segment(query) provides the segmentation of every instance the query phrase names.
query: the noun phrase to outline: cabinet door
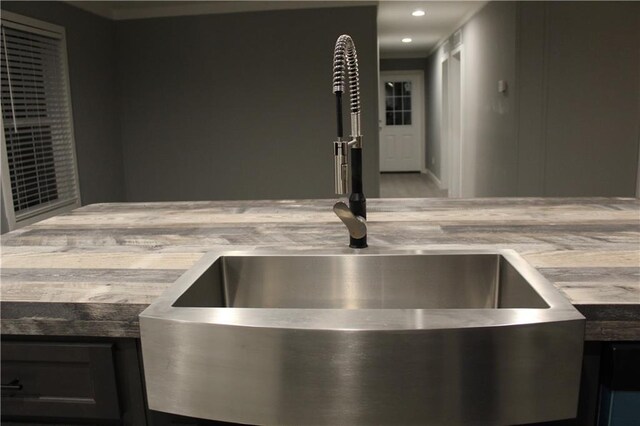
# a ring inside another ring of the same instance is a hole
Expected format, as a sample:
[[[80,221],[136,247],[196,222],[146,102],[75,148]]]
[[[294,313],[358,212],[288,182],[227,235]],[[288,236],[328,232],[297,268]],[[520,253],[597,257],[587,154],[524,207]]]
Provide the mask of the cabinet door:
[[[3,419],[35,418],[42,419],[71,419],[114,420],[120,418],[113,355],[113,345],[109,343],[94,343],[12,342],[3,340],[1,350],[2,359],[1,364],[2,390],[1,405]]]
[[[636,425],[640,424],[640,343],[635,342],[611,343],[605,348],[603,360],[603,377],[601,391],[600,412],[598,426],[617,426]]]

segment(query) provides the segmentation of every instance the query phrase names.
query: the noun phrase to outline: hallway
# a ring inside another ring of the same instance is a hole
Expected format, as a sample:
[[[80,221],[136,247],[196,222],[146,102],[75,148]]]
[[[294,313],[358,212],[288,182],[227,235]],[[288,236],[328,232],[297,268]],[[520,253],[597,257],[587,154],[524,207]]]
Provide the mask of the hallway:
[[[429,175],[415,172],[417,173],[380,173],[380,198],[428,198],[447,197],[447,190],[439,189],[435,181]]]

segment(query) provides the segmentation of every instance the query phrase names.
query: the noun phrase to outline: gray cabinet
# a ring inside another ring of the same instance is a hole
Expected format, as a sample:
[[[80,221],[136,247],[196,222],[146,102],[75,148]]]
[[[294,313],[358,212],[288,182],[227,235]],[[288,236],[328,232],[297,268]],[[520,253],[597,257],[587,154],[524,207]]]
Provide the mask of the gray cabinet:
[[[70,425],[143,425],[147,423],[146,406],[139,358],[138,341],[131,339],[3,336],[1,350],[1,371],[2,391],[1,404],[2,424],[32,425],[46,423]]]
[[[1,371],[2,383],[1,409],[4,417],[21,416],[27,414],[34,417],[49,418],[119,420],[120,414],[113,358],[113,345],[108,343],[52,343],[30,342],[4,342],[1,349],[2,357]]]

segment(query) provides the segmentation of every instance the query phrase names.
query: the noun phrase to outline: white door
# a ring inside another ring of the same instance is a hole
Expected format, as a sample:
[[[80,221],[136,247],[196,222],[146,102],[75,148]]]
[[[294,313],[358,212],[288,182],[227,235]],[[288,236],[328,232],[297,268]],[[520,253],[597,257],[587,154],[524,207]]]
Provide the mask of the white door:
[[[418,71],[409,71],[405,72],[381,72],[380,103],[380,172],[420,171],[423,167],[423,126],[424,118],[423,107],[424,103],[422,86],[423,82],[423,73]]]

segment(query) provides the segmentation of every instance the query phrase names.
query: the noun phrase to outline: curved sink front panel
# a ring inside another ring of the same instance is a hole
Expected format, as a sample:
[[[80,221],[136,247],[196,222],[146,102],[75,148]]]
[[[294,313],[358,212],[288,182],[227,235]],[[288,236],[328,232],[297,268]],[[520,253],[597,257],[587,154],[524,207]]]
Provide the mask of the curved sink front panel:
[[[140,316],[145,376],[149,405],[151,409],[200,418],[252,424],[349,424],[521,424],[574,417],[576,413],[585,319],[539,274],[514,252],[376,251],[359,252],[246,252],[210,253],[189,270]]]

